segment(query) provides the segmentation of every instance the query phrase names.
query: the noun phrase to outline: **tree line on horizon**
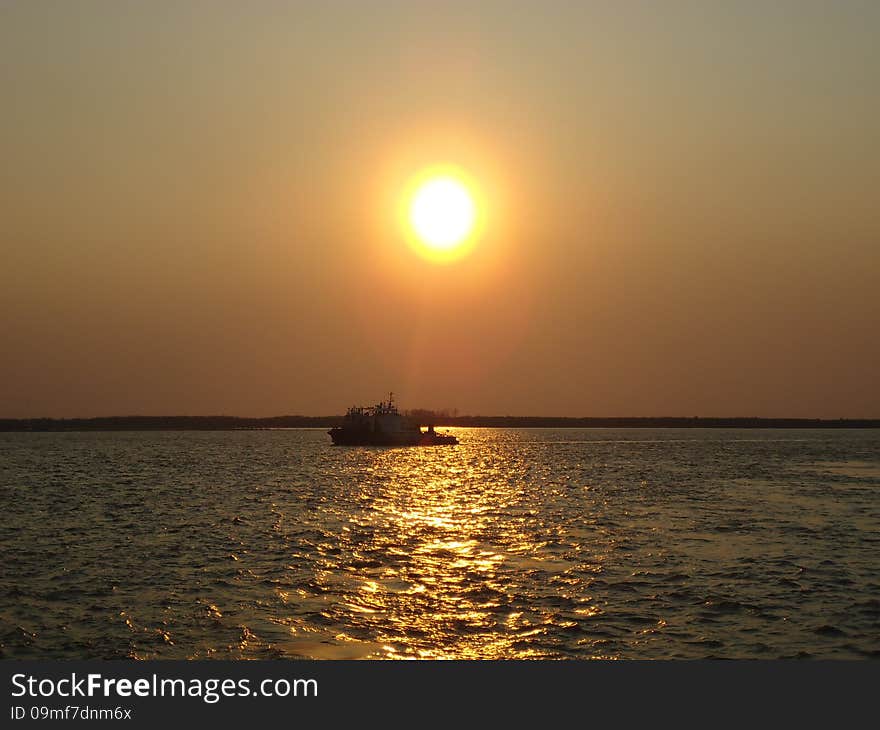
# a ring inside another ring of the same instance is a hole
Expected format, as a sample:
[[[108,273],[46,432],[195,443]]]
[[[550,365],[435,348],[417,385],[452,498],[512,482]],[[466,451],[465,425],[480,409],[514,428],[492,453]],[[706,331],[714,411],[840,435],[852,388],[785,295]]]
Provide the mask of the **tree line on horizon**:
[[[424,425],[452,427],[541,428],[588,428],[593,427],[626,428],[880,428],[880,419],[846,419],[735,417],[556,417],[530,416],[480,416],[458,415],[457,411],[416,409],[405,412],[411,417],[416,418]],[[225,416],[125,416],[82,418],[54,418],[0,419],[0,431],[154,430],[221,430],[295,428],[328,428],[342,424],[343,416],[313,416],[290,415],[260,418]]]

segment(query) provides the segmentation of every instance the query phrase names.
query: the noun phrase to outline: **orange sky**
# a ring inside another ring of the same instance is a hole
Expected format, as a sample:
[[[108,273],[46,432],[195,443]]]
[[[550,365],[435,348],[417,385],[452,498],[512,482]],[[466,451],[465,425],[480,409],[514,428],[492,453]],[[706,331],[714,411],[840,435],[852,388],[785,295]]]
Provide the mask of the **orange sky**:
[[[395,390],[403,407],[454,408],[469,414],[880,417],[880,216],[878,207],[880,100],[876,91],[880,5],[865,3],[630,3],[299,3],[53,3],[20,1],[0,7],[0,254],[0,417],[154,414],[332,414]],[[414,256],[394,215],[408,178],[433,164],[459,164],[478,182],[487,215],[484,234],[467,257],[442,267]]]

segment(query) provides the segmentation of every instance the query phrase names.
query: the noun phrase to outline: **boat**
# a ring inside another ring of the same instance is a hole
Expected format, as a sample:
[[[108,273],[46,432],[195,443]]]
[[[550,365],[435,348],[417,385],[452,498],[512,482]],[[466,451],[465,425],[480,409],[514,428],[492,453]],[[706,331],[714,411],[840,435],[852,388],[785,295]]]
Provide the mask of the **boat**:
[[[394,403],[392,392],[388,400],[369,407],[354,406],[349,408],[340,426],[335,426],[327,432],[335,445],[380,446],[418,446],[455,445],[459,441],[454,435],[436,432],[433,424],[428,425],[424,432],[418,420],[401,414]]]

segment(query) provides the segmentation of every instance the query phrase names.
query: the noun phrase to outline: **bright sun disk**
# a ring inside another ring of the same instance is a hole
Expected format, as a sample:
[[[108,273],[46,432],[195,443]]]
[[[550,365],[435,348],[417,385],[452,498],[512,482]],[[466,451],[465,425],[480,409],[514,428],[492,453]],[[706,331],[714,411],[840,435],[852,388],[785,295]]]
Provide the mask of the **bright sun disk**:
[[[415,233],[424,245],[438,252],[450,251],[464,242],[473,231],[476,218],[476,208],[473,198],[465,185],[457,179],[447,176],[439,176],[428,179],[417,188],[413,196],[409,212],[410,222]]]

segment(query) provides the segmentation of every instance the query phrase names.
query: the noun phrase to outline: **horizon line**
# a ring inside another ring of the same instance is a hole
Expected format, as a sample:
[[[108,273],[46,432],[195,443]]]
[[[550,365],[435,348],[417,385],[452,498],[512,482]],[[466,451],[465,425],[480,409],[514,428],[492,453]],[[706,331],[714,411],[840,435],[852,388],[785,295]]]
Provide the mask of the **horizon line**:
[[[870,422],[880,424],[880,417],[860,416],[826,417],[798,416],[760,416],[756,415],[720,416],[647,415],[643,416],[568,416],[546,415],[468,415],[433,412],[428,409],[411,409],[402,413],[406,415],[415,411],[412,415],[423,420],[429,419],[436,424],[479,421],[634,422],[660,421],[665,422],[760,422],[825,423]],[[343,414],[310,415],[302,414],[286,414],[267,416],[244,416],[225,414],[196,415],[190,414],[164,415],[128,414],[122,415],[88,416],[52,416],[0,417],[0,424],[7,425],[34,423],[62,423],[77,422],[88,423],[137,421],[157,423],[164,421],[213,421],[270,422],[289,420],[318,421],[329,421],[342,418]]]

